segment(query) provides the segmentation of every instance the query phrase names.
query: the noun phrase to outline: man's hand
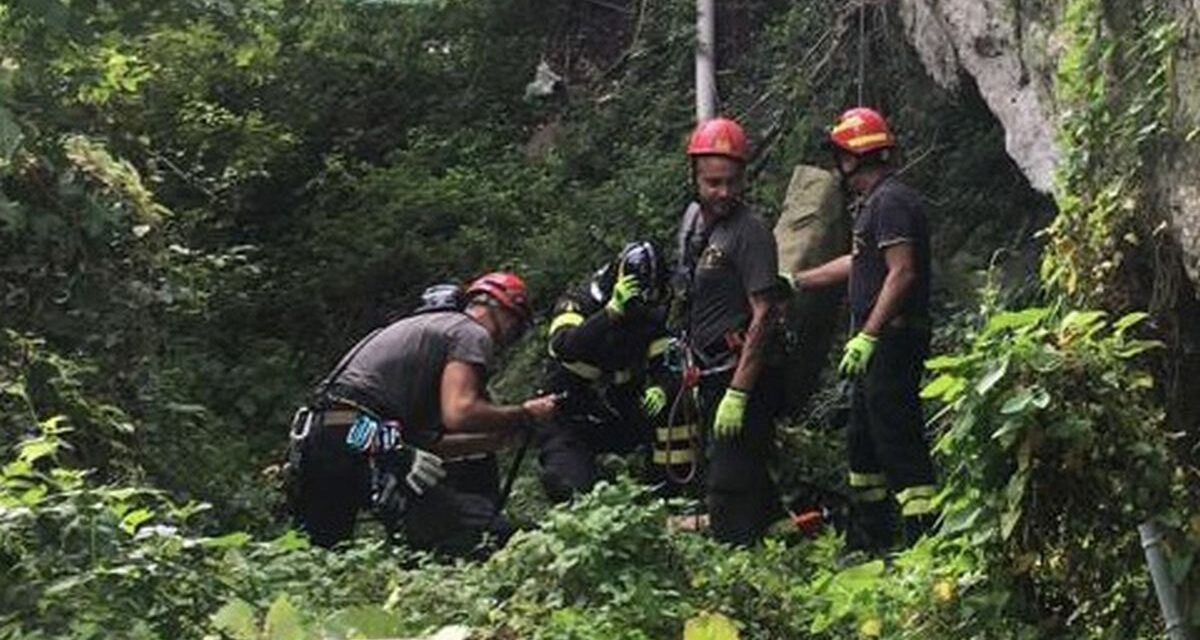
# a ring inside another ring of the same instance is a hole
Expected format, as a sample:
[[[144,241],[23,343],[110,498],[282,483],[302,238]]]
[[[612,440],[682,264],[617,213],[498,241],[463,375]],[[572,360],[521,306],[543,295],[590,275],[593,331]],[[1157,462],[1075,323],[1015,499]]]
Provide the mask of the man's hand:
[[[647,417],[653,418],[659,415],[666,406],[668,400],[666,391],[660,386],[656,385],[647,388],[644,392],[642,400],[642,407]]]
[[[865,372],[872,356],[877,342],[876,338],[864,332],[860,332],[847,342],[839,367],[839,373],[844,377],[856,377]]]
[[[523,402],[521,406],[525,413],[534,420],[540,422],[545,422],[551,419],[557,411],[557,398],[554,394],[550,394],[527,400]]]
[[[718,406],[714,422],[713,430],[716,438],[723,439],[738,436],[744,427],[744,415],[748,398],[748,394],[744,391],[730,387],[726,391]]]
[[[619,278],[614,285],[610,299],[606,305],[606,308],[611,315],[615,317],[622,317],[625,313],[630,302],[639,296],[641,292],[637,278],[630,273]]]

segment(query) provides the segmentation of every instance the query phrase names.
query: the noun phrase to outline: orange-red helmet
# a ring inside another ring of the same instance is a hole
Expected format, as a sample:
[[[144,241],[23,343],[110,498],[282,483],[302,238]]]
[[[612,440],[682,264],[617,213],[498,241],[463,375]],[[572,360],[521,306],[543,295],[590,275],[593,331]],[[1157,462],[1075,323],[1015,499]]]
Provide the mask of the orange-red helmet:
[[[748,147],[746,135],[741,126],[734,120],[722,117],[706,120],[698,124],[691,135],[687,150],[687,156],[719,155],[729,157],[744,163],[748,157]]]
[[[830,133],[830,141],[840,149],[855,155],[863,155],[871,152],[894,147],[897,143],[883,116],[871,108],[857,107],[844,112]]]
[[[486,294],[497,302],[500,306],[517,314],[523,322],[527,323],[531,322],[533,313],[526,285],[520,277],[510,272],[492,272],[479,277],[471,283],[466,292],[468,300],[478,294]]]

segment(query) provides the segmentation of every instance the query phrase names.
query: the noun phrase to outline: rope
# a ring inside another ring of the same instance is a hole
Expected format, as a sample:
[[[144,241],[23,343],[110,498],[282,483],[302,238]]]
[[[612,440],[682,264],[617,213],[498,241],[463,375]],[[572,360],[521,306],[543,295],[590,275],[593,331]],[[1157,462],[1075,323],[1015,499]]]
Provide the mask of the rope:
[[[694,392],[694,388],[682,379],[667,416],[667,425],[669,429],[679,426],[675,421],[681,407],[686,407],[684,425],[695,425],[698,434],[700,428],[698,415],[695,406],[695,399],[691,397],[691,402],[685,402],[686,397]],[[685,485],[690,483],[697,477],[698,465],[696,458],[699,454],[698,443],[694,437],[689,445],[694,453],[687,472],[681,476],[675,472],[671,454],[673,450],[673,440],[668,437],[664,443],[666,459],[664,469],[666,477],[672,482],[679,485]]]
[[[866,0],[860,0],[859,5],[859,31],[858,54],[857,85],[857,106],[862,107],[864,103],[865,52],[866,29],[865,26],[865,12]]]

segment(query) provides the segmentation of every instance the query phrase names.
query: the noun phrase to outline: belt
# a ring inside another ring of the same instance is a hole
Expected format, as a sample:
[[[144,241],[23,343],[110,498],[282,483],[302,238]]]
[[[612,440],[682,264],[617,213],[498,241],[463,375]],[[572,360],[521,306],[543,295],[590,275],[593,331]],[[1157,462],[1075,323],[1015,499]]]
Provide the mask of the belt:
[[[359,410],[354,408],[335,408],[318,412],[320,417],[320,425],[323,427],[348,427],[354,424],[359,414]]]
[[[377,401],[355,387],[343,384],[332,384],[323,394],[331,409],[345,409],[360,410],[377,417],[387,415],[387,412],[376,410]]]
[[[699,373],[702,377],[724,372],[736,367],[738,362],[737,353],[731,349],[725,339],[721,338],[702,348],[692,348],[692,352],[699,362]]]

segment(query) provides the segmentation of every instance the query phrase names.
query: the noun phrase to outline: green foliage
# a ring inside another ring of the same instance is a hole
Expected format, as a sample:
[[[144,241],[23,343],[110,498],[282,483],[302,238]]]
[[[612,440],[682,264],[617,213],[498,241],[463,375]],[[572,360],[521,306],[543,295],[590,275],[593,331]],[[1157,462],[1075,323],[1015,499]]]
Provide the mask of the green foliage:
[[[847,638],[1137,637],[1156,628],[1132,525],[1154,516],[1170,529],[1175,577],[1188,574],[1200,535],[1180,493],[1185,482],[1169,456],[1139,355],[1154,345],[1133,337],[1140,319],[1051,307],[987,314],[986,325],[945,334],[960,355],[938,358],[927,395],[943,402],[937,453],[947,472],[942,532],[892,559],[842,567],[840,538],[774,539],[756,550],[735,550],[665,528],[667,509],[626,481],[603,485],[570,505],[546,510],[528,473],[513,503],[532,526],[488,562],[446,564],[366,542],[330,554],[281,529],[271,485],[258,471],[274,462],[291,404],[353,338],[409,304],[424,284],[510,266],[528,276],[541,308],[635,236],[667,244],[688,193],[686,164],[679,151],[691,123],[692,6],[686,2],[642,3],[637,19],[586,3],[498,2],[69,2],[33,0],[0,4],[0,442],[0,638],[398,637],[461,622],[492,638]],[[1141,162],[1170,116],[1165,91],[1178,29],[1150,11],[1135,20],[1138,37],[1124,43],[1102,28],[1101,2],[1071,0],[1063,33],[1069,45],[1060,76],[1065,163],[1045,282],[1075,301],[1104,299],[1128,249],[1126,237],[1143,202]],[[852,99],[852,62],[839,35],[842,3],[755,1],[724,10],[723,109],[745,121],[756,140],[754,197],[770,217],[797,162],[825,162],[810,133]],[[873,26],[867,99],[890,113],[914,162],[905,175],[929,188],[939,255],[960,252],[948,272],[964,271],[1010,237],[1012,209],[1026,208],[1021,178],[1003,156],[1002,133],[981,101],[936,93],[890,21]],[[841,481],[838,435],[804,423],[785,429],[784,486]],[[494,390],[516,398],[537,384],[544,344],[536,335],[513,354]],[[524,84],[541,58],[567,76],[568,93],[545,101],[524,99]]]
[[[1148,519],[1170,516],[1178,503],[1170,488],[1174,472],[1162,415],[1149,394],[1154,380],[1135,365],[1141,355],[1162,345],[1133,336],[1146,314],[1136,312],[1111,322],[1105,313],[1042,307],[993,313],[960,354],[934,358],[927,366],[938,374],[925,388],[922,395],[945,403],[944,430],[935,448],[949,473],[943,495],[943,534],[967,536],[974,547],[988,551],[992,573],[1010,581],[1019,607],[1037,613],[1042,626],[1076,637],[1127,637],[1151,632],[1157,621],[1146,595],[1149,588],[1136,527]]]
[[[1179,26],[1165,18],[1160,9],[1137,3],[1129,9],[1137,16],[1118,35],[1110,23],[1118,18],[1098,0],[1073,0],[1068,3],[1060,30],[1067,44],[1057,75],[1055,100],[1064,107],[1057,138],[1064,155],[1057,177],[1055,196],[1061,212],[1046,231],[1049,243],[1042,262],[1042,284],[1081,305],[1108,302],[1128,308],[1138,285],[1131,275],[1128,258],[1151,244],[1160,216],[1145,189],[1151,178],[1146,160],[1159,148],[1170,128],[1173,106],[1170,91],[1174,58],[1181,38]]]

